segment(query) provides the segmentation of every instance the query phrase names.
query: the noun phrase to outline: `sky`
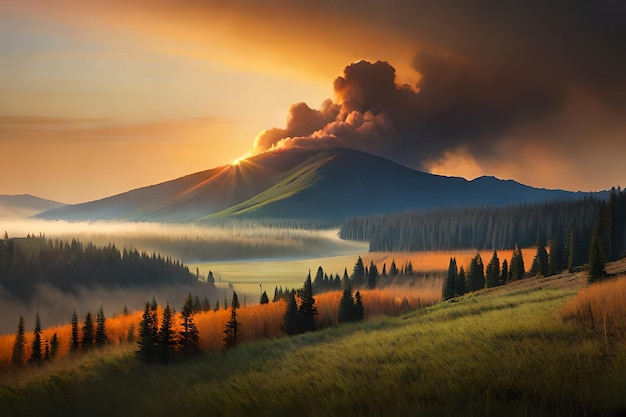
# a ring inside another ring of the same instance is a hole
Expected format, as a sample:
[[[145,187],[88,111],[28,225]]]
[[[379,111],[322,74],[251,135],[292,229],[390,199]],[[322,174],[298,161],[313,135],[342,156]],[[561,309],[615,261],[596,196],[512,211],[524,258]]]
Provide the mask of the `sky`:
[[[491,175],[540,187],[591,191],[626,185],[626,50],[620,40],[626,38],[626,5],[619,1],[550,1],[536,5],[520,0],[503,2],[427,0],[304,1],[114,0],[103,1],[51,0],[0,1],[0,194],[31,194],[71,204],[92,200],[226,164],[245,155],[294,147],[349,147],[364,150],[426,172],[469,178]]]

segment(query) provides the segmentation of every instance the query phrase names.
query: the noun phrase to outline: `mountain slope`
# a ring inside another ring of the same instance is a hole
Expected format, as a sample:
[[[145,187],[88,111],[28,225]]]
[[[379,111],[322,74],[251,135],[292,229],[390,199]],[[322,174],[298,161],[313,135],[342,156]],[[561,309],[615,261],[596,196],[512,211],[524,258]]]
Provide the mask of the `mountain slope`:
[[[63,207],[43,213],[39,217],[50,219],[85,220],[109,219],[177,222],[196,221],[229,216],[260,218],[339,219],[355,216],[413,209],[428,209],[455,206],[500,205],[580,198],[588,194],[532,188],[513,181],[504,181],[491,177],[482,177],[470,182],[462,178],[439,176],[413,170],[376,156],[349,149],[334,149],[325,151],[294,150],[261,154],[233,166],[223,166],[152,186],[142,188],[93,202]]]
[[[0,218],[20,218],[29,217],[38,213],[64,206],[64,204],[54,201],[41,198],[26,194],[21,195],[0,195]]]

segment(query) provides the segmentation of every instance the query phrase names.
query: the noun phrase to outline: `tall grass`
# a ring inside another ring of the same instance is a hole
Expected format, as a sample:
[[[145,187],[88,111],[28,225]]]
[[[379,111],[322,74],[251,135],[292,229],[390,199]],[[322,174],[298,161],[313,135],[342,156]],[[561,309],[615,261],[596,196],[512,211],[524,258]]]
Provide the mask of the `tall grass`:
[[[612,337],[622,341],[626,339],[626,275],[621,275],[616,278],[592,284],[580,290],[577,295],[560,309],[559,314],[563,320],[573,319],[580,322],[589,329],[600,334],[606,339]]]
[[[575,415],[605,415],[626,406],[623,390],[626,379],[626,348],[615,344],[611,355],[606,355],[599,340],[587,336],[580,328],[557,318],[554,313],[576,292],[570,289],[543,287],[514,291],[500,289],[470,294],[451,302],[443,302],[419,311],[412,311],[397,318],[379,317],[364,323],[348,324],[294,337],[267,338],[255,343],[248,343],[226,353],[205,354],[196,360],[165,366],[142,366],[127,352],[113,350],[107,355],[81,357],[73,368],[52,368],[47,374],[39,373],[26,384],[0,381],[0,414],[13,416],[48,415],[132,416],[137,415],[304,416],[509,415],[514,416]]]
[[[441,298],[441,280],[422,281],[420,286],[408,287],[393,287],[377,290],[365,290],[361,291],[365,320],[380,315],[397,315],[418,307],[432,305]],[[282,327],[286,303],[280,302],[238,308],[238,319],[241,325],[238,339],[242,344],[265,338],[277,337],[284,334]],[[221,350],[224,328],[230,317],[230,309],[217,311],[199,312],[194,317],[200,336],[201,348],[210,351]],[[119,315],[106,320],[107,335],[111,344],[117,345],[136,338],[142,313],[138,311],[127,315]],[[315,296],[318,309],[316,320],[318,328],[328,327],[337,323],[338,307],[342,292],[331,292]],[[58,356],[68,355],[71,336],[71,325],[64,325],[43,329],[42,334],[42,341],[50,340],[55,332],[60,342]],[[0,362],[10,363],[15,334],[0,336]],[[32,331],[26,334],[25,358],[31,355]],[[174,316],[174,327],[179,328],[179,315]],[[83,324],[79,322],[79,334]]]

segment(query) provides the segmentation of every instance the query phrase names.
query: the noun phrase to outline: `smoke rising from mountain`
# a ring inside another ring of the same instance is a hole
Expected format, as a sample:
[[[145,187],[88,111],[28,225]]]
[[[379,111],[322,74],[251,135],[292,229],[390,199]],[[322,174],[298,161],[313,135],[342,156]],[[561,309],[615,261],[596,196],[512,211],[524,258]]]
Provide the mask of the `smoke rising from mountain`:
[[[389,63],[380,61],[373,63],[362,61],[348,65],[341,76],[334,80],[334,101],[326,100],[318,111],[301,102],[290,107],[285,129],[273,128],[261,132],[255,140],[253,152],[296,147],[349,147],[376,154],[424,170],[431,161],[439,159],[448,151],[461,148],[481,158],[493,151],[490,146],[510,127],[555,114],[564,104],[564,92],[557,87],[530,82],[505,71],[492,71],[473,65],[460,57],[424,50],[415,57],[414,68],[423,76],[417,86],[397,85],[395,70]]]

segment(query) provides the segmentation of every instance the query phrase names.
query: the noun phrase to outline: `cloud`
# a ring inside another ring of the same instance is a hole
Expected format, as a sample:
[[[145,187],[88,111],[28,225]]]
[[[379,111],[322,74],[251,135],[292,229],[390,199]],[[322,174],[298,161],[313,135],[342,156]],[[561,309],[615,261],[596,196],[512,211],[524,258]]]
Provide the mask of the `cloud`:
[[[292,106],[289,110],[286,129],[276,128],[265,130],[255,140],[253,152],[258,153],[272,148],[341,146],[358,149],[383,156],[425,170],[429,163],[440,158],[453,149],[461,148],[475,155],[491,153],[489,143],[516,123],[540,118],[557,111],[563,105],[564,95],[560,89],[527,82],[503,71],[489,71],[477,65],[473,65],[462,58],[438,51],[421,50],[415,57],[414,66],[421,76],[421,81],[416,87],[397,83],[395,69],[389,63],[380,61],[373,63],[362,61],[348,65],[334,83],[334,102],[326,101],[320,110],[311,109],[303,103]]]

